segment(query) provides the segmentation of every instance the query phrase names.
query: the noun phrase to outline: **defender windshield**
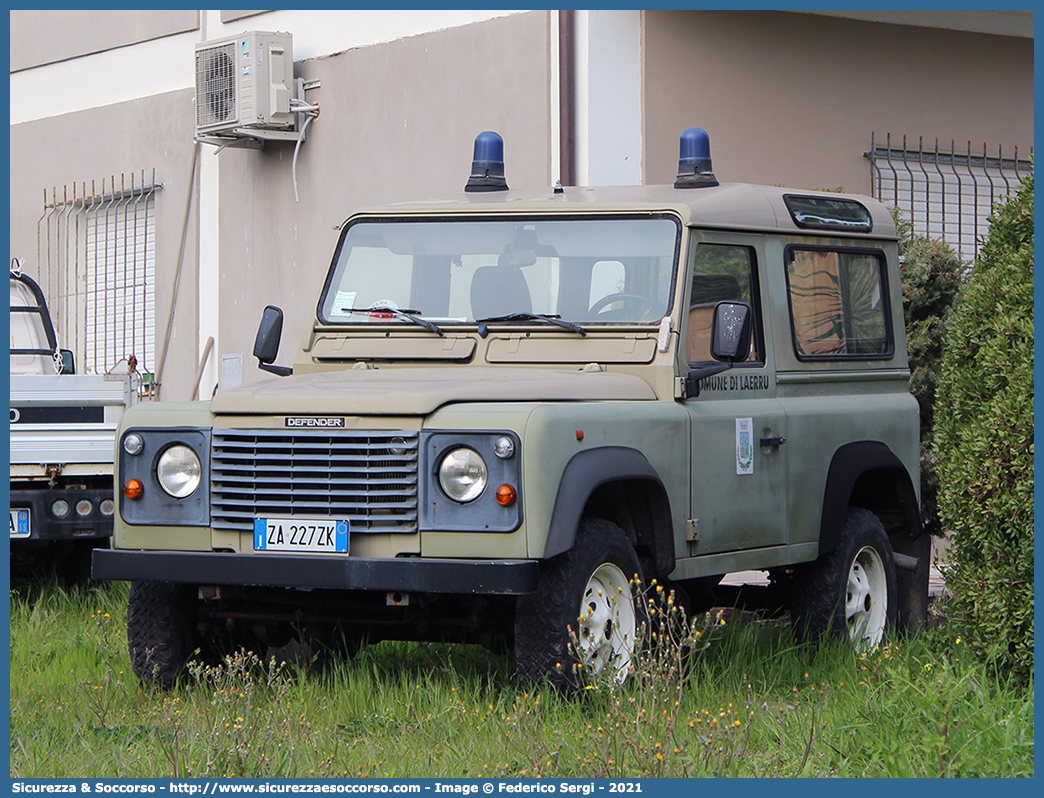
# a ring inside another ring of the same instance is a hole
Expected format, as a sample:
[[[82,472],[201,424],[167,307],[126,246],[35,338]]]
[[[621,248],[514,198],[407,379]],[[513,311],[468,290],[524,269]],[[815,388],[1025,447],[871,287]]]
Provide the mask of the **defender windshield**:
[[[567,219],[473,218],[454,220],[365,219],[351,225],[343,233],[318,307],[319,320],[327,324],[409,323],[408,314],[443,326],[505,319],[521,323],[540,322],[539,315],[581,324],[657,324],[669,311],[675,277],[680,224],[672,215],[648,215],[641,217],[572,217]]]

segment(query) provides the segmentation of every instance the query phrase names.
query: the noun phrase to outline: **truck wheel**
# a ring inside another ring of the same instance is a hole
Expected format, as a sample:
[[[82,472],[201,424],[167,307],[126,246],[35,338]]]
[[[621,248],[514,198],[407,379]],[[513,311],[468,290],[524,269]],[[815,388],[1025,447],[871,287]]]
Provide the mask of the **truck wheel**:
[[[804,574],[800,575],[792,593],[791,606],[792,622],[796,637],[803,642],[811,642],[829,637],[847,635],[858,651],[869,651],[880,644],[886,630],[894,626],[897,608],[896,587],[896,572],[892,549],[882,524],[873,512],[860,508],[850,508],[846,515],[845,524],[838,547],[815,561]]]
[[[169,690],[183,672],[186,664],[194,651],[193,632],[195,617],[196,587],[191,585],[156,582],[132,582],[129,595],[127,629],[129,653],[133,670],[144,685]]]
[[[573,666],[578,664],[594,673],[610,666],[619,682],[625,679],[629,671],[639,628],[646,618],[637,581],[641,575],[639,560],[633,546],[620,528],[602,519],[586,518],[581,521],[572,549],[543,562],[537,592],[520,597],[516,607],[515,636],[516,665],[519,675],[526,680],[538,681],[548,676],[557,687],[568,690],[579,686]]]
[[[57,553],[58,559],[57,571],[59,575],[70,587],[84,589],[92,587],[91,572],[91,561],[94,549],[99,546],[107,546],[107,540],[88,539],[72,541]]]

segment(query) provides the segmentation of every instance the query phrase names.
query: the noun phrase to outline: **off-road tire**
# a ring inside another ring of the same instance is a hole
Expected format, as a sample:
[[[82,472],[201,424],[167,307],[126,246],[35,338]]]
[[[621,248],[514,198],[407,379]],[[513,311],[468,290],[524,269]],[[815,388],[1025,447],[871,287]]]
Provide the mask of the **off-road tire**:
[[[133,582],[130,589],[127,622],[128,647],[133,670],[144,686],[170,690],[182,674],[196,647],[194,641],[196,587],[191,585],[157,582]]]
[[[641,568],[634,547],[620,528],[608,521],[594,518],[581,519],[573,547],[567,551],[543,562],[540,570],[537,592],[519,597],[516,607],[515,632],[516,668],[521,680],[537,682],[548,678],[554,686],[566,692],[576,689],[579,683],[573,667],[579,660],[571,645],[579,631],[578,623],[582,600],[592,578],[604,566],[614,573],[616,568],[631,582],[628,600],[633,608],[636,631],[646,619],[640,593]]]
[[[793,630],[799,642],[814,643],[833,638],[852,640],[857,649],[871,648],[878,644],[882,635],[895,627],[897,608],[896,569],[891,545],[881,522],[871,511],[860,508],[849,508],[838,547],[797,572],[789,588],[788,594]],[[867,591],[853,617],[870,613],[871,608],[878,610],[882,598],[886,603],[882,626],[874,636],[875,640],[854,639],[846,615],[846,598],[850,598],[850,580],[864,580],[867,563],[880,568],[879,589]]]

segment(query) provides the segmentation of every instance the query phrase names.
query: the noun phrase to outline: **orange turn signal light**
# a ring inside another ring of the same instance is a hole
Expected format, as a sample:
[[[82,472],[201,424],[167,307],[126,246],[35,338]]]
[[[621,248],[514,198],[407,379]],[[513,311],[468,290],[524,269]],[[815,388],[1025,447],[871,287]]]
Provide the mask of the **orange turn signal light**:
[[[123,487],[123,493],[128,499],[135,500],[140,499],[144,493],[144,485],[140,480],[132,478],[126,481]]]
[[[517,496],[516,490],[512,485],[504,484],[497,488],[495,493],[496,501],[501,505],[506,507],[513,505],[516,500]]]

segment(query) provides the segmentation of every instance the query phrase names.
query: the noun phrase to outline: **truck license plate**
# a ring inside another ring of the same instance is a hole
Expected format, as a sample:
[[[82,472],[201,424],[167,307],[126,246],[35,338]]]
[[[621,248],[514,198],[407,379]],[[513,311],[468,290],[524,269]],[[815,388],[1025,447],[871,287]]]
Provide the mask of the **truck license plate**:
[[[30,535],[30,509],[16,509],[10,508],[10,538],[28,538]]]
[[[346,519],[288,517],[286,518],[255,518],[254,529],[254,550],[262,552],[331,553],[348,553],[349,523]]]

